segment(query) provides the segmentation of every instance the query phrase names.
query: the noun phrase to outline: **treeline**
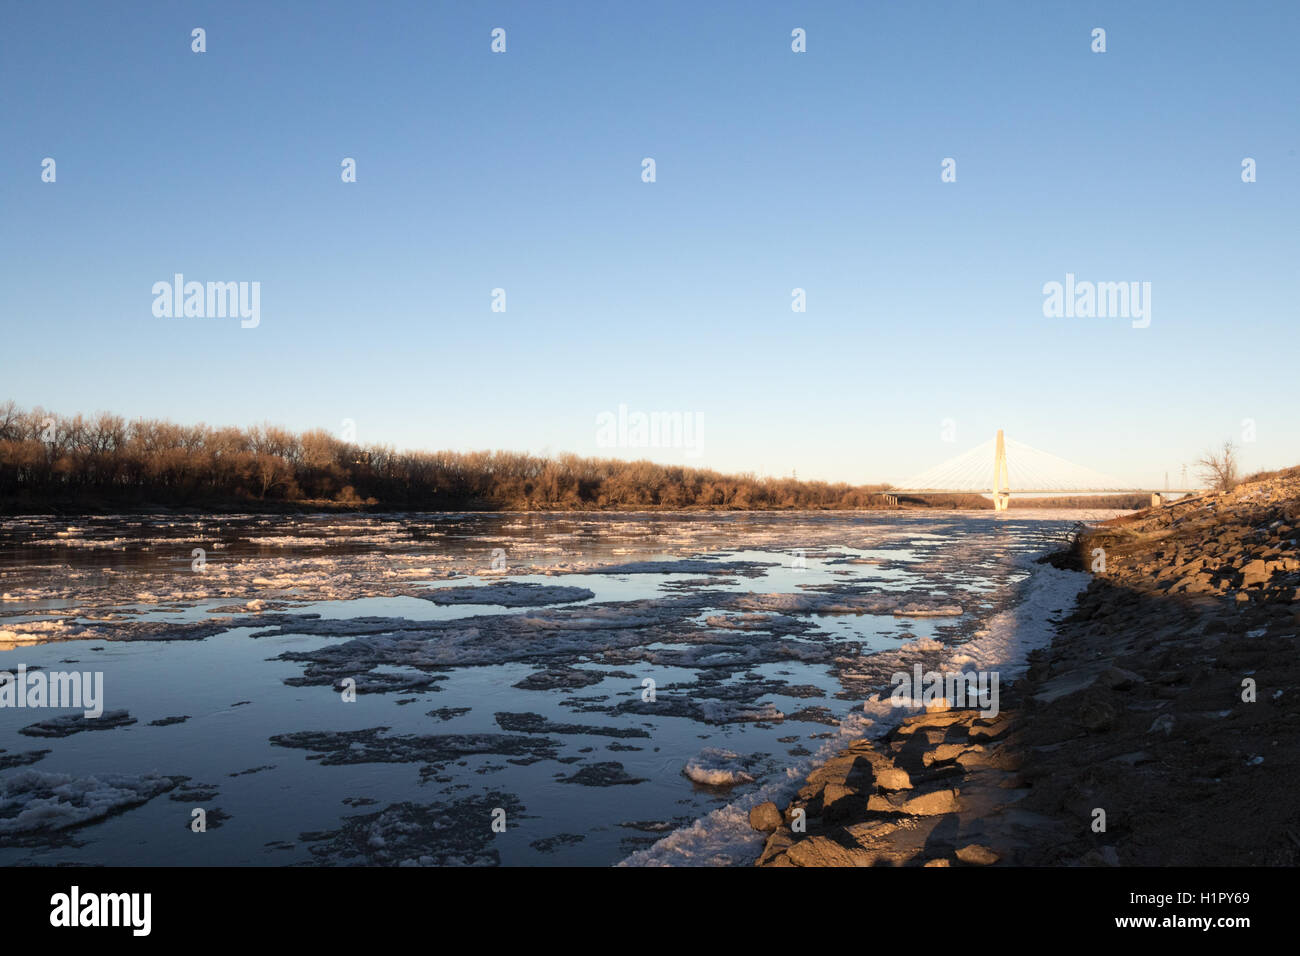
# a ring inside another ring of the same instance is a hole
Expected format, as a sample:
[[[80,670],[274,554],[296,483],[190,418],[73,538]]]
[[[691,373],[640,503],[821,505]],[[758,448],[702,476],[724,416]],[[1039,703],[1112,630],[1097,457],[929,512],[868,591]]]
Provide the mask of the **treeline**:
[[[38,408],[28,411],[8,402],[0,406],[0,512],[89,511],[160,506],[208,509],[271,510],[306,508],[401,510],[762,509],[875,509],[895,506],[883,495],[889,485],[859,485],[737,475],[671,465],[565,455],[549,458],[510,452],[400,452],[383,445],[357,445],[319,429],[299,434],[269,425],[249,428],[188,426],[148,419],[130,421],[112,414],[61,416]],[[988,498],[972,495],[901,496],[902,507],[985,509],[993,506]],[[1012,506],[1145,507],[1139,496],[1130,505],[1091,499],[1017,500],[1013,495]]]
[[[145,419],[130,421],[112,414],[65,417],[37,408],[26,412],[10,402],[0,406],[0,501],[10,514],[26,510],[166,506],[261,508],[276,509],[290,506],[400,510],[721,508],[726,509],[866,509],[886,506],[878,493],[888,487],[729,475],[701,469],[571,455],[548,458],[509,452],[400,452],[383,445],[354,445],[320,429],[299,434],[269,425],[249,428],[190,426]]]

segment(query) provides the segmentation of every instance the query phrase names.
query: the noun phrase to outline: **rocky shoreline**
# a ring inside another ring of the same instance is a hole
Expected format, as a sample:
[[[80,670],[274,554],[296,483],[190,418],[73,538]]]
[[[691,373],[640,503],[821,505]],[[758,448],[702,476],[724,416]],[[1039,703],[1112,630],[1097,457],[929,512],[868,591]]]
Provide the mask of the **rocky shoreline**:
[[[1300,862],[1300,649],[1297,589],[1300,585],[1300,468],[1241,485],[1231,493],[1200,496],[1106,522],[1078,537],[1071,551],[1052,556],[1053,563],[1091,572],[1094,577],[1048,647],[1033,653],[1025,677],[1002,690],[1002,709],[995,718],[939,704],[902,722],[878,740],[860,739],[815,770],[785,810],[766,802],[750,812],[751,827],[769,834],[756,866],[1168,865],[1295,865]]]

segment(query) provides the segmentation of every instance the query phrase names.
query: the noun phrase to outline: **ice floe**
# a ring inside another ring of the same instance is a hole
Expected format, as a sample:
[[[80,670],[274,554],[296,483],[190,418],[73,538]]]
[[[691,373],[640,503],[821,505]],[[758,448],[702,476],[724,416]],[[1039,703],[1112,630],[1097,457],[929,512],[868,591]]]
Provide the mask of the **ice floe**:
[[[81,826],[146,802],[178,785],[179,779],[154,773],[135,776],[127,774],[100,774],[83,777],[32,770],[23,770],[0,779],[0,836],[19,841],[24,837]]]
[[[704,748],[698,755],[689,759],[683,769],[683,774],[696,783],[716,787],[733,787],[739,784],[754,782],[754,777],[748,772],[746,760],[736,753],[722,748]]]
[[[576,602],[592,599],[596,595],[591,590],[579,587],[549,586],[533,583],[503,583],[498,584],[434,589],[417,593],[417,596],[441,605],[495,605],[509,607],[532,607]]]

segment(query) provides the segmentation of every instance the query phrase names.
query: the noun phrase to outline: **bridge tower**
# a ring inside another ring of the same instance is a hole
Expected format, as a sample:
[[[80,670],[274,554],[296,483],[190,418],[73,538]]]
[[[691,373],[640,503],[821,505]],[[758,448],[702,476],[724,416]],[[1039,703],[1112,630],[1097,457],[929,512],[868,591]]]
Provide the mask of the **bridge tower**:
[[[1009,473],[1006,458],[1006,452],[1004,434],[1003,430],[999,429],[996,436],[994,471],[992,495],[996,511],[1004,511],[1008,509],[1010,500]]]

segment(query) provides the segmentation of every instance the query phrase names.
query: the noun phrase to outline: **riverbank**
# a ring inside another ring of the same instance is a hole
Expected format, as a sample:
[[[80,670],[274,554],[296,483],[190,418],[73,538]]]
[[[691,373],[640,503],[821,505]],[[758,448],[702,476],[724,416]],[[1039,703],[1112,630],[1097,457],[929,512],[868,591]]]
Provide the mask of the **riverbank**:
[[[967,708],[911,716],[877,741],[862,737],[814,772],[784,811],[771,804],[754,808],[750,824],[770,833],[758,865],[1294,865],[1300,861],[1300,805],[1293,796],[1300,777],[1300,668],[1295,600],[1300,578],[1300,470],[1241,485],[1231,494],[1206,496],[1108,521],[1085,534],[1057,563],[1087,569],[1094,575],[1071,613],[1061,621],[1051,645],[1030,655],[1026,676],[1004,691],[997,718]],[[799,810],[807,824],[803,833],[792,827]]]

